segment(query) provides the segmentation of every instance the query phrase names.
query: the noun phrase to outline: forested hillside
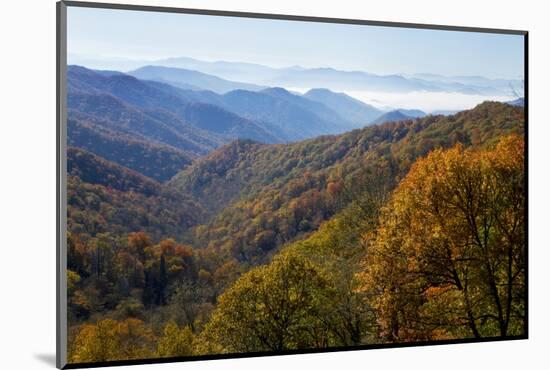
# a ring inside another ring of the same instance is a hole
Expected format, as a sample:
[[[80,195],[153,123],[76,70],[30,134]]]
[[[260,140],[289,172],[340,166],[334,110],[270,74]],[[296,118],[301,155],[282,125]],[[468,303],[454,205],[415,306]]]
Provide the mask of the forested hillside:
[[[67,152],[67,173],[73,176],[77,176],[83,181],[93,184],[97,184],[114,189],[122,191],[130,191],[142,193],[145,195],[150,195],[157,194],[160,190],[160,184],[136,172],[109,162],[87,151],[73,147],[68,147]]]
[[[448,116],[431,116],[370,126],[337,135],[328,135],[289,144],[269,144],[247,139],[235,140],[190,163],[164,185],[129,169],[80,149],[69,149],[69,355],[72,362],[82,362],[273,350],[298,349],[423,340],[518,335],[523,331],[523,159],[524,108],[488,101],[473,109]],[[445,257],[445,266],[438,265],[438,256]],[[419,227],[408,227],[412,216]]]
[[[460,143],[448,150],[438,149],[416,162],[394,191],[385,195],[374,189],[367,191],[307,239],[287,246],[266,265],[254,268],[243,275],[221,295],[209,322],[197,338],[194,350],[199,354],[267,351],[357,345],[367,343],[389,343],[461,338],[479,338],[523,335],[525,328],[525,305],[524,162],[524,143],[520,135],[503,136],[496,145],[466,149]]]
[[[136,171],[157,181],[166,181],[191,163],[192,157],[185,152],[171,146],[153,142],[139,136],[111,130],[108,125],[102,126],[83,121],[70,119],[68,123],[68,144],[72,146],[92,152],[101,157],[125,167]]]
[[[239,84],[191,71],[153,67],[137,70],[132,75],[109,71],[95,71],[79,66],[69,66],[67,75],[69,116],[74,121],[78,120],[88,125],[107,127],[112,131],[148,140],[152,143],[169,145],[191,156],[202,155],[223,144],[236,139],[250,139],[265,143],[277,143],[301,140],[325,134],[335,134],[366,125],[372,120],[373,112],[361,104],[358,112],[358,102],[342,94],[338,95],[339,99],[347,100],[347,104],[335,106],[291,92],[281,88],[252,88],[247,84]],[[196,77],[200,87],[180,83],[182,79],[188,81],[191,75]]]
[[[96,72],[79,66],[69,66],[67,78],[68,86],[68,140],[70,144],[87,150],[159,181],[165,181],[178,172],[194,158],[207,153],[215,148],[236,138],[246,137],[267,142],[277,142],[282,140],[261,125],[239,116],[219,106],[187,98],[184,91],[164,84],[145,81],[120,73]]]
[[[80,149],[69,147],[67,154],[68,188],[67,193],[68,211],[68,231],[90,243],[94,243],[97,237],[117,238],[135,231],[147,231],[155,241],[167,235],[180,239],[187,228],[205,220],[205,210],[191,197],[173,190],[167,189],[157,182],[136,172],[107,161],[95,155]]]
[[[315,229],[377,179],[383,178],[388,189],[394,186],[395,182],[406,174],[414,161],[437,147],[450,147],[457,143],[476,146],[493,143],[501,135],[508,133],[522,133],[522,110],[499,103],[485,103],[472,110],[452,116],[431,116],[418,120],[393,122],[354,131],[338,136],[328,136],[288,145],[266,145],[250,142],[235,142],[198,161],[173,178],[170,185],[182,192],[191,194],[209,210],[218,213],[209,224],[195,228],[196,244],[213,248],[214,253],[230,256],[242,262],[261,261],[279,246]]]

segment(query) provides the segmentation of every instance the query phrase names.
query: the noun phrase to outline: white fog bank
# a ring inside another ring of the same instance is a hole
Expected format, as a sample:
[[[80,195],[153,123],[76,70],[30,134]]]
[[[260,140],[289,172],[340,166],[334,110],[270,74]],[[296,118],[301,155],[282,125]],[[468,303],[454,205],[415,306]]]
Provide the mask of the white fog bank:
[[[405,109],[419,109],[427,113],[438,111],[456,111],[470,109],[485,101],[502,101],[500,102],[515,100],[517,97],[511,95],[507,96],[494,96],[465,94],[453,92],[434,92],[420,91],[404,93],[393,93],[370,91],[349,90],[351,91],[339,91],[382,110],[388,110],[400,108]],[[288,89],[303,94],[310,89],[289,87]]]

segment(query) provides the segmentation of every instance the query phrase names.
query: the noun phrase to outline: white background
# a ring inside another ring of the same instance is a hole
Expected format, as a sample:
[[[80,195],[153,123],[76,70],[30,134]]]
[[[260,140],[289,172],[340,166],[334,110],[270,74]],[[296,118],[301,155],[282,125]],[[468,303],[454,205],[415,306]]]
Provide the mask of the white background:
[[[38,369],[54,367],[55,347],[55,95],[55,0],[9,0],[2,3],[0,28],[1,46],[0,90],[1,94],[0,131],[0,369]],[[530,85],[529,155],[530,201],[530,280],[530,340],[523,341],[319,354],[141,366],[148,369],[261,369],[301,368],[340,369],[344,368],[471,369],[490,369],[549,368],[550,334],[549,278],[550,262],[547,215],[549,207],[548,166],[550,155],[549,87],[550,49],[548,13],[544,1],[470,0],[405,0],[363,1],[279,0],[138,1],[126,0],[135,4],[158,5],[361,19],[500,28],[526,29],[530,31],[529,79]]]

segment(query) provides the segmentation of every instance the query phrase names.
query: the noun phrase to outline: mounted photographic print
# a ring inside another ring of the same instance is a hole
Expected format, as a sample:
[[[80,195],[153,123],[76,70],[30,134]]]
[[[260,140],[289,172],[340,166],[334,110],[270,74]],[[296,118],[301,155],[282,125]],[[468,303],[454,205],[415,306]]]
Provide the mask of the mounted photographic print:
[[[64,368],[214,359],[527,338],[527,32],[219,11],[72,2],[60,2],[58,14],[58,367]]]

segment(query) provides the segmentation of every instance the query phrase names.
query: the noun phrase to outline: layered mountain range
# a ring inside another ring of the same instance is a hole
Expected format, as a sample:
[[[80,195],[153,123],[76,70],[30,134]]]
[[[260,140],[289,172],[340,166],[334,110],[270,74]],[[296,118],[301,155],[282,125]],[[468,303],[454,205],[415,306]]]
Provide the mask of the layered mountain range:
[[[68,166],[72,228],[89,232],[147,230],[153,235],[168,235],[190,238],[187,229],[206,220],[223,223],[228,214],[236,221],[250,198],[255,205],[258,197],[277,193],[277,208],[288,210],[288,201],[311,191],[324,191],[329,182],[339,184],[329,168],[343,161],[360,173],[360,162],[354,163],[380,142],[386,150],[395,147],[392,143],[405,135],[418,146],[409,153],[410,161],[434,147],[458,141],[470,144],[479,140],[479,130],[487,135],[495,130],[520,132],[507,119],[522,115],[523,99],[502,103],[485,103],[472,110],[454,114],[428,115],[419,109],[398,109],[382,111],[350,96],[323,88],[315,88],[301,94],[284,89],[234,81],[200,72],[173,67],[149,66],[129,72],[91,70],[80,66],[69,66],[67,75],[68,97]],[[292,226],[293,234],[316,227],[337,208]],[[303,189],[295,189],[297,183],[314,173],[310,185]],[[109,208],[108,217],[101,213]]]
[[[160,217],[159,203],[173,218],[170,228],[175,236],[182,236],[189,227],[213,217],[227,207],[226,214],[240,201],[276,192],[282,196],[296,192],[289,189],[306,174],[319,172],[312,184],[322,190],[331,182],[328,169],[351,155],[359,173],[361,160],[378,141],[385,144],[377,150],[384,154],[406,135],[409,161],[440,145],[447,146],[457,141],[469,144],[480,140],[479,131],[491,138],[501,131],[521,133],[522,127],[513,123],[522,120],[523,111],[520,100],[508,103],[484,103],[474,109],[451,115],[426,115],[423,111],[399,109],[383,113],[345,94],[332,92],[328,89],[312,89],[302,96],[280,88],[262,88],[256,91],[238,89],[221,94],[207,90],[182,89],[166,82],[141,79],[120,72],[96,71],[72,65],[68,71],[68,171],[71,177],[70,186],[81,199],[73,204],[87,210],[89,200],[98,198],[118,210],[115,214],[125,214],[136,200],[148,205],[139,217],[128,223],[128,229],[150,229],[156,223],[148,218]],[[125,216],[122,220],[102,220],[105,230],[123,225],[127,220]],[[306,222],[311,225],[320,222],[311,219]],[[83,226],[90,221],[81,220]]]
[[[292,143],[267,143],[249,139],[234,140],[200,157],[186,157],[179,169],[174,165],[179,157],[174,153],[157,152],[158,148],[174,150],[169,144],[151,144],[147,152],[128,152],[132,140],[121,135],[119,145],[103,147],[106,142],[96,142],[87,149],[78,142],[71,141],[68,153],[69,193],[69,227],[72,232],[94,234],[108,232],[117,234],[145,230],[154,238],[173,237],[188,241],[198,247],[209,247],[212,253],[223,255],[222,262],[235,258],[244,263],[261,263],[282,245],[313,230],[363,193],[365,189],[379,182],[390,189],[406,174],[414,161],[436,148],[447,148],[457,143],[467,146],[486,146],[511,133],[523,135],[523,107],[487,101],[473,109],[446,116],[442,115],[391,121],[335,135],[325,135]],[[166,183],[161,175],[168,171],[177,173]],[[97,130],[92,121],[88,134]],[[68,121],[70,127],[79,121]],[[110,161],[107,154],[114,156]]]
[[[253,63],[224,61],[205,61],[187,57],[176,57],[157,60],[135,60],[118,58],[102,59],[86,58],[76,55],[69,55],[71,63],[88,65],[93,68],[102,69],[116,67],[116,69],[129,72],[147,66],[159,66],[189,70],[215,76],[224,79],[251,85],[255,85],[252,89],[268,86],[278,86],[300,88],[309,88],[313,87],[326,88],[338,91],[365,90],[384,92],[404,93],[418,91],[459,93],[470,95],[505,96],[509,95],[514,91],[522,90],[522,81],[517,79],[493,79],[480,76],[446,76],[430,73],[382,75],[361,71],[345,71],[332,68],[308,68],[300,66],[280,67],[272,67]],[[187,80],[185,84],[192,85],[191,80]]]
[[[68,143],[81,148],[159,181],[166,181],[193,160],[228,142],[238,138],[267,143],[279,143],[290,142],[328,134],[336,134],[367,125],[382,112],[373,107],[345,95],[326,90],[313,90],[302,96],[281,88],[271,88],[255,86],[255,90],[249,90],[250,85],[228,81],[196,72],[179,69],[155,67],[141,69],[128,74],[112,71],[96,71],[78,66],[70,66],[67,73],[69,122],[68,129]]]
[[[334,135],[370,125],[392,121],[411,120],[426,116],[426,112],[416,109],[397,109],[384,111],[341,92],[335,92],[327,88],[315,88],[301,94],[283,88],[243,82],[245,72],[255,71],[263,76],[275,76],[275,69],[244,63],[210,63],[183,58],[163,61],[164,64],[190,67],[219,74],[215,75],[179,67],[145,66],[127,73],[105,70],[93,70],[78,66],[69,66],[67,73],[69,119],[68,124],[68,144],[90,152],[107,160],[135,171],[156,181],[165,182],[199,158],[236,139],[247,139],[267,144],[295,142],[324,135]],[[487,82],[483,78],[469,79],[446,79],[452,83]],[[508,102],[512,105],[523,105],[523,98]],[[226,79],[220,76],[236,77],[241,81]],[[296,67],[295,71],[304,73],[305,69]],[[454,111],[440,111],[446,116]],[[423,76],[434,81],[436,76]],[[324,79],[320,78],[316,83],[323,83]]]
[[[417,109],[392,108],[384,111],[326,86],[299,93],[272,83],[275,76],[253,64],[266,79],[266,84],[244,80],[236,65],[204,65],[226,70],[215,75],[187,68],[158,66],[143,67],[126,73],[69,66],[67,73],[68,98],[67,199],[67,299],[69,356],[76,362],[106,360],[96,349],[108,331],[108,345],[147,351],[117,354],[113,359],[192,355],[211,353],[210,345],[247,343],[251,335],[238,333],[238,328],[263,328],[270,314],[275,328],[281,323],[279,312],[290,312],[294,320],[305,323],[298,332],[308,339],[310,326],[316,339],[310,348],[380,343],[387,340],[378,325],[356,284],[356,273],[363,270],[366,244],[376,234],[381,213],[402,184],[416,179],[409,174],[422,170],[435,180],[405,193],[425,192],[426,197],[446,196],[455,190],[471,204],[487,204],[471,187],[488,188],[479,178],[486,163],[469,168],[460,158],[490,158],[499,168],[487,191],[504,203],[517,202],[523,182],[511,166],[521,162],[486,154],[498,144],[520,142],[525,130],[523,99],[503,103],[487,101],[467,110],[432,115]],[[469,177],[453,179],[462,187],[437,187],[445,173],[440,162],[425,162],[433,155],[452,154],[457,161],[445,166],[460,169]],[[514,205],[502,213],[508,218],[524,212]],[[251,311],[249,324],[229,320]],[[293,76],[315,76],[314,72],[295,68]],[[452,322],[458,324],[461,339],[466,325],[459,315]],[[449,226],[463,236],[462,228],[451,218]],[[294,304],[296,292],[312,293]],[[448,313],[437,312],[429,321],[437,322]],[[403,220],[399,230],[409,233],[408,219]],[[480,324],[495,332],[496,326],[479,319]],[[448,240],[433,236],[445,250]],[[507,149],[521,157],[520,145]],[[445,294],[440,280],[435,279],[436,290]],[[322,325],[311,326],[312,318],[321,318]],[[255,342],[250,351],[267,350]],[[257,321],[259,307],[268,313]],[[287,338],[289,348],[299,342]],[[493,239],[499,250],[502,237]],[[174,352],[163,352],[167,342]],[[515,229],[515,222],[502,222]],[[510,240],[521,240],[514,233]],[[271,326],[264,331],[271,336]]]

